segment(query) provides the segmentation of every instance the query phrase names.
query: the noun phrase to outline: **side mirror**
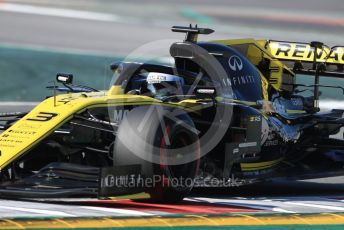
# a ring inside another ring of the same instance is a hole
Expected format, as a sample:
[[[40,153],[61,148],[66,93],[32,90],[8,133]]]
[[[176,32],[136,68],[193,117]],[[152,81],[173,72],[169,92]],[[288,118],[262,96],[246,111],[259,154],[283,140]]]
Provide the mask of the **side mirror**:
[[[114,62],[110,64],[110,68],[112,72],[115,72],[122,63],[121,61],[118,61]]]
[[[215,98],[216,96],[216,89],[211,87],[200,87],[195,89],[195,94],[197,98]]]
[[[72,84],[73,80],[73,74],[59,73],[57,73],[56,78],[57,82],[65,84]]]

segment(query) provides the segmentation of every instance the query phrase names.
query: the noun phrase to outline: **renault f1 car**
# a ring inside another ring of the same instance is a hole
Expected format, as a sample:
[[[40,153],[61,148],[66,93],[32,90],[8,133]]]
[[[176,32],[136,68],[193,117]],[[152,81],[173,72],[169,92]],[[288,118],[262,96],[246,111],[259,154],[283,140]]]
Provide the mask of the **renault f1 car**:
[[[101,91],[85,86],[74,86],[72,74],[57,74],[56,79],[60,85],[49,86],[55,92],[29,112],[1,113],[0,158],[0,196],[18,198],[85,197],[109,198],[114,197],[143,198],[159,202],[177,202],[183,199],[195,186],[236,186],[278,177],[310,178],[344,174],[344,143],[341,129],[344,125],[343,110],[320,111],[319,106],[320,87],[344,90],[341,86],[319,85],[319,79],[328,77],[343,78],[344,48],[339,46],[330,48],[319,42],[313,42],[309,44],[283,41],[245,39],[202,42],[197,41],[198,35],[213,33],[212,29],[174,26],[171,31],[185,33],[185,40],[171,44],[170,53],[174,61],[173,66],[150,63],[117,62],[110,65],[115,77],[109,90]],[[300,74],[314,76],[314,85],[297,84],[296,79]],[[313,95],[302,97],[300,87],[311,90]]]

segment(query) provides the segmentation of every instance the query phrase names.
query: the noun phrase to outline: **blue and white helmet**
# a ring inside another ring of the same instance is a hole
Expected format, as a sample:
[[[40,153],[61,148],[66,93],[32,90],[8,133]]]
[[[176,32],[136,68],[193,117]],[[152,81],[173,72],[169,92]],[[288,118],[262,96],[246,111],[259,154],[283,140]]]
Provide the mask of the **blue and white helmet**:
[[[147,88],[153,96],[157,97],[161,97],[177,95],[182,95],[183,93],[184,79],[181,77],[174,75],[167,74],[163,73],[154,72],[150,72],[147,77],[146,82],[147,80]]]

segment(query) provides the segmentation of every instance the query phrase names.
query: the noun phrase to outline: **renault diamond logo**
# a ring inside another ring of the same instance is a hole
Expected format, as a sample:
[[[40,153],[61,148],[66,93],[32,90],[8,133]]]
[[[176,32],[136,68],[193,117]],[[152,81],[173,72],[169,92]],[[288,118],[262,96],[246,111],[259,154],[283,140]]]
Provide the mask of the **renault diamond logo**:
[[[229,67],[234,71],[241,71],[243,68],[243,63],[241,59],[236,55],[234,55],[230,57],[228,61]]]

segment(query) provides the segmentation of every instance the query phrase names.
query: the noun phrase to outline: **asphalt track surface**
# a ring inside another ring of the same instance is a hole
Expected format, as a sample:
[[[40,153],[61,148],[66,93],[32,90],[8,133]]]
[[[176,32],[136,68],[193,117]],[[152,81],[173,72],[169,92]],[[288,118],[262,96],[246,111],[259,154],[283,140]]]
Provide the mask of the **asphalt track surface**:
[[[29,1],[0,1],[0,43],[20,47],[32,47],[64,50],[70,52],[81,52],[108,55],[126,55],[134,49],[152,41],[163,39],[181,40],[183,36],[179,34],[171,33],[169,27],[173,25],[184,25],[190,22],[204,24],[215,29],[217,33],[206,37],[207,40],[243,37],[268,38],[286,40],[297,40],[302,41],[321,40],[332,45],[342,43],[342,38],[344,34],[342,13],[344,6],[340,0],[328,1],[287,1],[265,0],[258,1],[250,0],[237,1],[231,0],[219,0],[215,1],[205,0],[178,0],[171,3],[161,3],[156,0],[137,0],[127,3],[123,1],[117,1],[118,9],[114,7],[105,9],[97,4],[86,5],[82,8],[77,4],[73,5],[67,1],[60,1],[54,4],[43,1],[27,0]],[[315,180],[297,181],[276,181],[227,190],[221,189],[198,189],[179,206],[147,206],[143,204],[106,202],[102,203],[92,200],[15,201],[9,200],[0,200],[0,217],[55,216],[60,217],[83,216],[87,215],[100,216],[128,216],[157,215],[181,213],[199,213],[203,210],[208,213],[247,212],[275,212],[279,213],[326,212],[344,212],[344,177],[335,177]],[[1,4],[30,4],[41,7],[71,8],[77,10],[95,11],[116,15],[116,19],[102,20],[93,20],[56,16],[50,16],[33,13],[20,13],[16,11],[1,10]],[[10,111],[27,110],[33,105],[11,104],[1,104],[0,112]],[[271,17],[262,17],[268,11]],[[233,11],[242,12],[237,16]],[[164,12],[172,12],[161,17]],[[234,13],[225,15],[225,11]],[[153,8],[159,6],[158,10]]]

